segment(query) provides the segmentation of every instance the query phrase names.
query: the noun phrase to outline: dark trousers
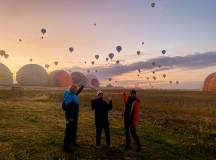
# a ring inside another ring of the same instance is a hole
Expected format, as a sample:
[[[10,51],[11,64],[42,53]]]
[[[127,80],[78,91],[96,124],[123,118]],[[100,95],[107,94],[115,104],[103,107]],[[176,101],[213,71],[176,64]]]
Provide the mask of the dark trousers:
[[[102,130],[103,128],[105,133],[106,139],[106,144],[109,145],[110,145],[110,137],[109,124],[101,125],[96,124],[96,144],[98,147],[101,143],[101,138]]]
[[[71,146],[76,144],[77,127],[77,121],[71,121],[67,123],[66,126],[64,141],[64,149],[66,150],[71,149]]]
[[[136,129],[133,123],[131,122],[125,122],[125,129],[126,141],[126,145],[129,146],[130,146],[131,143],[130,138],[130,132],[135,142],[138,147],[142,147],[141,146],[138,136],[136,132]]]

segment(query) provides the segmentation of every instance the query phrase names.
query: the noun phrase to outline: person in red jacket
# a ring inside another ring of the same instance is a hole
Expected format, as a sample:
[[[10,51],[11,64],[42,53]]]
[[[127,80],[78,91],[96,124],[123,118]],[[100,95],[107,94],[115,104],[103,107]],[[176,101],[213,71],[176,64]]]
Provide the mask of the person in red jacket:
[[[139,115],[138,114],[139,110],[139,106],[140,102],[138,98],[136,96],[136,91],[131,89],[129,97],[124,91],[123,95],[124,107],[125,105],[123,113],[124,117],[124,123],[126,139],[126,145],[125,149],[128,150],[132,149],[131,148],[130,136],[130,132],[131,134],[134,139],[137,146],[137,151],[140,152],[141,150],[141,145],[138,136],[136,132],[136,127],[138,123],[139,119]]]

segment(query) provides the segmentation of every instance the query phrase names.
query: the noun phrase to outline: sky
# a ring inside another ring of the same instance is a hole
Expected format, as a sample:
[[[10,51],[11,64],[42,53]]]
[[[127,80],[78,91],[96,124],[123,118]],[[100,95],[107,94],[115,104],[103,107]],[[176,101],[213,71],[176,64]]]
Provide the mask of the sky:
[[[118,82],[112,85],[126,86],[136,86],[144,88],[149,88],[149,82],[145,77],[153,77],[152,71],[157,69],[151,66],[151,61],[167,57],[166,61],[161,62],[162,68],[155,74],[157,81],[151,80],[151,84],[156,88],[193,89],[201,89],[204,78],[209,74],[215,71],[216,65],[209,60],[216,55],[216,14],[215,10],[216,4],[216,0],[18,0],[0,0],[0,49],[5,50],[9,55],[9,59],[0,58],[0,62],[7,65],[15,76],[17,71],[24,65],[30,63],[34,63],[42,65],[49,64],[50,68],[46,71],[50,72],[56,69],[63,69],[80,70],[84,72],[88,69],[92,72],[97,68],[99,73],[94,73],[100,78],[102,85],[108,84],[107,78],[111,77]],[[111,52],[115,54],[112,61],[106,62],[105,58]],[[174,60],[177,63],[181,58],[188,63],[179,63],[175,65],[167,62]],[[139,63],[148,65],[139,69],[143,72],[138,76]],[[46,28],[47,32],[42,40],[41,28]],[[119,54],[115,49],[117,45],[121,45],[123,49]],[[171,84],[170,86],[169,81],[180,81],[179,85]],[[100,55],[99,61],[94,59],[95,53]],[[53,61],[59,61],[59,66],[54,66]],[[68,48],[73,46],[74,52],[70,53]],[[119,67],[114,63],[117,60],[121,61]],[[162,55],[160,51],[166,49],[166,54]],[[156,7],[151,7],[152,2],[156,2]],[[136,54],[137,50],[141,51],[141,56]],[[168,75],[166,79],[160,76],[164,74]],[[202,63],[198,63],[201,53]],[[190,61],[194,61],[198,62],[189,65]],[[91,65],[91,61],[95,61],[95,65]],[[20,37],[23,42],[17,42]],[[119,74],[118,70],[124,70]],[[33,62],[28,61],[32,58]],[[145,41],[144,45],[140,44]],[[87,60],[87,64],[83,63]]]

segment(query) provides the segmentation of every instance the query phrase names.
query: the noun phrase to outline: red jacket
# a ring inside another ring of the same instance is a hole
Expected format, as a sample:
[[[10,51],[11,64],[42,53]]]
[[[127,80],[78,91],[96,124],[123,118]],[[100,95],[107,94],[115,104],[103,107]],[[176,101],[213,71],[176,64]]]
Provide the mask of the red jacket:
[[[134,116],[133,114],[134,120],[133,118],[134,125],[137,125],[139,120],[139,110],[140,104],[139,106],[140,102],[139,99],[135,98],[137,99],[134,101],[134,107],[133,105],[134,109],[134,113],[133,111]],[[124,92],[123,95],[122,99],[123,98],[124,105],[125,105],[128,99],[128,97],[127,93]]]

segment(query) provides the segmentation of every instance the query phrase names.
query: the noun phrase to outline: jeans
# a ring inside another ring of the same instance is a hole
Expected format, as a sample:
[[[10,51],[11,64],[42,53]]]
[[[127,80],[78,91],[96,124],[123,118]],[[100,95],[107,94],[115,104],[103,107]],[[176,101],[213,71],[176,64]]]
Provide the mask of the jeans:
[[[64,141],[64,149],[66,150],[70,149],[71,146],[76,144],[77,127],[77,123],[78,125],[77,121],[69,121],[68,123],[67,121],[66,127]]]

